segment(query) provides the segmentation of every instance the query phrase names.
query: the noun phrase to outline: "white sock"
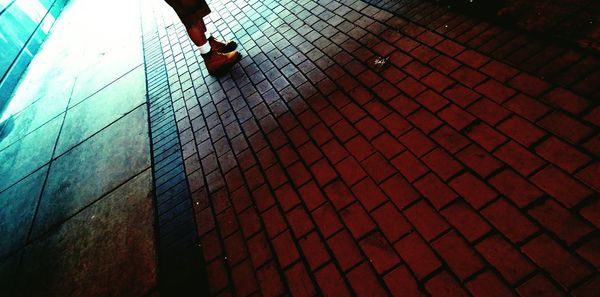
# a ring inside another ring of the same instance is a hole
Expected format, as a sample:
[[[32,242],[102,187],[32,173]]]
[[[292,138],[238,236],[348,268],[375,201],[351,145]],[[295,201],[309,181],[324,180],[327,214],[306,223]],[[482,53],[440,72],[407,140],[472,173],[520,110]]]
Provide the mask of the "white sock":
[[[198,47],[200,51],[201,54],[208,54],[211,50],[211,48],[209,42],[206,42],[206,43]]]

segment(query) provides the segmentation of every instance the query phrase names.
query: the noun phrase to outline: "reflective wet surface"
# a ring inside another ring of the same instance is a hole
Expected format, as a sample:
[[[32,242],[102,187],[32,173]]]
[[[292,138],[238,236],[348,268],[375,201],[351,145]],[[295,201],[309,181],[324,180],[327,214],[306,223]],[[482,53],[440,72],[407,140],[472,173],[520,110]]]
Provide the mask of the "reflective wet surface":
[[[156,287],[156,249],[154,239],[153,183],[152,179],[145,76],[143,62],[139,5],[137,1],[117,1],[98,3],[80,0],[70,1],[39,54],[34,59],[11,100],[3,117],[6,121],[0,139],[0,233],[4,237],[0,247],[0,296],[145,296]],[[120,9],[116,13],[112,7],[119,5]],[[111,22],[106,22],[106,15],[110,15]]]

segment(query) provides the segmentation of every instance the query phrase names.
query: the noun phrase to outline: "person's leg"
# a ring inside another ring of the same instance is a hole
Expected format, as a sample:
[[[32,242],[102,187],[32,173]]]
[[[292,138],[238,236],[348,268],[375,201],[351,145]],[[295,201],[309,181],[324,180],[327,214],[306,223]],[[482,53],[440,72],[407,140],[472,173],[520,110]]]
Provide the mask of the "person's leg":
[[[218,51],[216,52],[226,53],[234,51],[237,47],[237,43],[233,41],[222,42],[217,40],[211,36],[207,38],[206,33],[207,30],[205,24],[202,19],[202,21],[197,23],[193,26],[187,28],[188,34],[193,42],[200,48],[202,53],[202,47],[206,45],[207,42],[213,50]]]
[[[206,37],[206,27],[203,20],[201,20],[192,26],[188,28],[187,27],[188,34],[193,42],[198,46],[200,46],[205,45],[208,41]]]
[[[190,38],[198,47],[209,73],[214,74],[220,73],[222,71],[227,69],[235,63],[236,63],[240,56],[238,52],[234,50],[237,45],[231,42],[227,43],[224,43],[217,41],[213,38],[206,38],[206,25],[202,19],[191,26],[187,27],[188,34]]]

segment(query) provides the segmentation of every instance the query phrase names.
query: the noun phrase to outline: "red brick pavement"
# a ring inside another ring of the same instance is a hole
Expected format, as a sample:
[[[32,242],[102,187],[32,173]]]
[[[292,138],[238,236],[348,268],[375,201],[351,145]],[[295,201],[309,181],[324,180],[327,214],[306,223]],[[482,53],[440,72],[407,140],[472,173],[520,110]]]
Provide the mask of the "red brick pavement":
[[[599,258],[600,135],[600,107],[595,103],[539,78],[447,40],[421,27],[359,1],[215,1],[210,28],[240,41],[244,57],[229,75],[218,79],[209,77],[183,27],[167,9],[157,13],[186,165],[212,295],[323,296],[514,296],[592,296],[600,291]],[[375,65],[376,58],[389,57],[385,67]]]

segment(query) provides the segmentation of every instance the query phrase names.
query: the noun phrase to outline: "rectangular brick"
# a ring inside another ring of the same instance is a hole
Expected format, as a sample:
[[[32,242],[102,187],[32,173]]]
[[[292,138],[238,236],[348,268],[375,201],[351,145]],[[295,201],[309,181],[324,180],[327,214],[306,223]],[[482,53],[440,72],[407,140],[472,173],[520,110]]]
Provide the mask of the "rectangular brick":
[[[433,296],[448,296],[465,297],[470,296],[462,287],[448,272],[444,271],[430,279],[425,285],[426,290]]]
[[[482,123],[475,126],[469,128],[466,132],[467,136],[476,142],[481,146],[487,150],[492,151],[503,143],[508,139],[497,131],[485,123]]]
[[[294,262],[299,259],[300,255],[294,244],[294,240],[289,230],[286,230],[272,240],[273,247],[279,263],[284,269],[291,265]]]
[[[380,189],[371,178],[367,177],[356,184],[352,187],[352,191],[358,199],[368,212],[387,201],[387,198]]]
[[[480,208],[497,197],[497,193],[489,187],[479,179],[470,173],[467,172],[457,177],[450,181],[449,185],[467,201],[472,206],[476,209]]]
[[[485,79],[484,75],[469,67],[465,66],[462,66],[450,74],[450,76],[462,83],[468,87],[473,88],[480,83]]]
[[[435,113],[447,105],[449,101],[440,95],[435,92],[430,90],[427,90],[421,94],[415,99],[431,112]]]
[[[492,230],[490,226],[480,215],[464,202],[456,201],[444,209],[441,213],[451,225],[452,225],[470,242],[478,240],[487,233]]]
[[[511,284],[513,284],[519,281],[535,270],[536,267],[517,249],[508,242],[498,235],[494,235],[485,239],[475,246],[477,250],[494,268],[498,270],[503,277]]]
[[[316,272],[315,271],[315,276],[317,283],[324,295],[329,296],[338,296],[342,297],[347,296],[352,296],[342,277],[340,273],[335,266],[331,263],[330,263]]]
[[[429,275],[441,266],[441,262],[427,243],[416,233],[411,233],[393,245],[398,253],[407,264],[411,271],[415,274],[418,279],[422,279]]]
[[[481,211],[482,215],[499,231],[513,243],[518,243],[526,239],[539,230],[523,213],[521,213],[518,209],[501,198]]]
[[[508,83],[511,86],[529,95],[535,97],[539,96],[549,89],[550,85],[546,82],[540,79],[529,74],[521,73],[511,79]]]
[[[206,268],[208,277],[208,282],[211,293],[214,294],[225,288],[229,285],[229,279],[227,271],[225,265],[224,261],[220,259],[217,259],[212,262],[207,264]]]
[[[548,166],[533,176],[532,175],[531,181],[544,191],[554,197],[569,208],[573,207],[591,194],[591,190],[582,184],[560,170],[552,166]]]
[[[491,99],[497,103],[502,103],[513,96],[516,92],[516,91],[495,80],[490,79],[481,84],[475,88],[476,91]]]
[[[498,126],[498,130],[525,146],[528,147],[540,140],[540,139],[546,135],[544,131],[528,121],[518,116],[515,116],[508,119],[502,123]]]
[[[580,168],[592,160],[585,154],[579,151],[571,145],[564,142],[555,137],[550,137],[539,145],[535,147],[535,151],[541,156],[571,174],[577,169]]]
[[[496,275],[489,271],[487,271],[477,276],[474,280],[469,282],[466,286],[475,297],[497,297],[508,296],[513,295],[509,287],[506,286]]]
[[[302,263],[298,262],[289,269],[285,271],[285,276],[290,292],[294,296],[299,296],[308,297],[316,295],[316,290],[310,277],[306,269]]]
[[[414,297],[423,296],[418,287],[416,282],[414,278],[406,268],[402,266],[396,268],[387,274],[384,278],[386,285],[394,296],[399,296]]]
[[[359,161],[361,161],[372,154],[375,150],[372,144],[366,139],[362,136],[357,136],[346,142],[345,146],[348,151]]]
[[[356,123],[355,126],[368,140],[372,140],[373,139],[385,130],[383,128],[380,124],[370,117],[366,117]]]
[[[336,178],[337,174],[333,168],[326,159],[321,159],[311,166],[310,169],[320,186],[324,186]]]
[[[380,136],[373,140],[373,145],[386,159],[390,159],[394,157],[400,153],[405,150],[405,147],[392,136],[388,133],[384,133],[380,135]]]
[[[441,93],[454,83],[456,82],[440,72],[434,70],[434,71],[430,73],[425,77],[422,79],[423,83],[430,87],[436,91]]]
[[[260,267],[271,259],[272,259],[273,255],[266,237],[264,233],[260,232],[251,238],[246,241],[247,242],[249,255],[254,267]]]
[[[508,198],[519,207],[523,208],[530,204],[542,196],[542,192],[528,181],[510,169],[506,169],[490,179],[489,182],[493,187]]]
[[[325,202],[325,198],[320,189],[313,181],[305,184],[299,189],[299,193],[302,200],[310,212]]]
[[[563,207],[553,200],[547,200],[542,204],[535,207],[527,212],[545,228],[556,235],[568,245],[571,245],[594,230],[593,228]]]
[[[400,142],[405,146],[418,157],[422,156],[435,147],[434,143],[421,132],[416,129],[414,129],[399,138]]]
[[[265,229],[270,238],[272,238],[286,229],[286,224],[281,213],[276,206],[272,207],[263,213],[261,216],[265,225]]]
[[[419,198],[419,194],[415,190],[405,179],[398,175],[394,175],[387,180],[382,184],[381,183],[381,188],[384,192],[399,209],[402,209],[414,201]]]
[[[287,168],[287,171],[295,187],[299,187],[303,185],[307,182],[312,179],[311,173],[309,172],[307,168],[302,162],[298,161],[291,165]]]
[[[539,266],[550,274],[550,276],[560,283],[564,287],[569,288],[589,275],[592,271],[586,264],[574,256],[549,237],[545,235],[540,235],[529,242],[522,247],[523,252],[535,262]]]
[[[399,155],[395,158],[390,161],[400,172],[408,181],[412,182],[430,170],[418,159],[410,152],[406,151]]]
[[[438,148],[433,150],[424,156],[422,160],[427,166],[445,181],[446,181],[458,173],[463,170],[463,166],[454,159],[454,157],[445,152],[443,149]]]
[[[309,265],[312,271],[313,271],[329,260],[329,255],[325,247],[324,241],[320,237],[317,232],[312,232],[307,235],[299,238],[298,242],[302,250],[303,254]]]
[[[431,138],[452,154],[454,154],[466,146],[471,142],[464,136],[448,126],[444,125],[439,129],[431,134]]]
[[[390,203],[386,203],[371,213],[372,218],[374,219],[379,228],[383,234],[390,242],[394,242],[403,236],[411,231],[412,227],[408,223],[402,214],[398,211],[394,205]]]
[[[563,113],[557,111],[547,115],[539,121],[539,125],[549,130],[556,135],[562,137],[566,140],[572,143],[577,143],[591,133],[592,133],[592,129],[582,123],[578,120],[571,117]]]
[[[302,206],[300,206],[293,209],[289,212],[286,215],[289,225],[293,233],[296,238],[301,238],[309,232],[314,229],[313,224],[309,216]]]
[[[561,289],[557,288],[549,279],[541,274],[537,274],[515,289],[522,296],[528,297],[539,296],[554,296],[561,297],[568,296],[563,293]]]
[[[400,262],[400,258],[396,254],[396,253],[379,231],[369,235],[360,241],[359,244],[361,248],[379,275],[390,269],[396,265]]]
[[[467,49],[469,50],[464,51],[459,55],[455,58],[458,60],[476,69],[486,63],[490,60],[489,58],[473,50]]]
[[[406,117],[420,107],[420,105],[413,100],[406,96],[402,94],[400,94],[397,96],[389,102],[390,106],[395,110],[402,116]]]
[[[525,176],[527,176],[541,167],[546,164],[543,160],[532,153],[520,145],[513,141],[509,141],[509,142],[497,149],[494,153],[495,156],[506,163],[518,172]]]
[[[392,135],[397,138],[402,135],[406,132],[410,130],[412,126],[405,118],[395,113],[393,113],[382,119],[381,123],[386,129]]]
[[[466,279],[484,267],[484,263],[474,250],[454,232],[449,232],[432,243],[432,247],[437,251],[440,256],[455,274],[462,280]]]
[[[340,141],[345,142],[349,140],[359,133],[358,132],[354,127],[350,125],[348,121],[344,120],[341,120],[331,127],[333,132]]]
[[[433,173],[429,173],[415,183],[415,186],[421,194],[429,200],[436,209],[440,209],[442,208],[457,198],[459,196],[435,175]]]
[[[349,206],[341,211],[340,210],[340,215],[342,220],[353,236],[356,239],[360,238],[372,230],[376,227],[370,217],[365,211],[361,205],[357,203],[354,203]]]
[[[476,144],[472,144],[455,155],[459,160],[470,168],[474,171],[479,175],[484,178],[488,176],[503,166],[503,164],[480,147]]]
[[[355,200],[353,195],[343,182],[336,180],[325,188],[324,190],[329,200],[337,210],[344,208]]]
[[[404,214],[416,229],[428,242],[448,229],[450,227],[440,215],[424,201],[420,201],[403,212]]]
[[[500,62],[495,60],[492,60],[488,63],[479,69],[479,70],[501,82],[505,82],[517,74],[518,70],[512,67]]]
[[[475,117],[468,113],[463,109],[456,105],[452,104],[447,107],[436,114],[440,118],[454,128],[458,130],[462,130],[464,128],[468,126],[475,121]]]
[[[551,110],[548,106],[542,103],[537,100],[525,95],[521,94],[517,94],[517,95],[502,104],[512,111],[531,121],[536,121]]]
[[[501,121],[509,116],[510,112],[500,105],[493,101],[486,98],[482,98],[474,103],[468,107],[468,111],[474,115],[487,123],[492,126],[494,126]]]
[[[287,212],[294,207],[299,204],[300,204],[300,200],[298,196],[292,187],[289,183],[285,183],[275,191],[275,196],[281,207],[284,212]]]
[[[377,183],[380,183],[386,179],[390,176],[396,173],[395,168],[390,165],[388,160],[384,159],[381,155],[377,154],[373,154],[361,162],[362,167],[366,170],[367,174]]]
[[[437,128],[442,125],[442,122],[430,112],[423,108],[421,108],[409,116],[408,119],[413,125],[422,131],[426,134],[428,134]]]
[[[355,268],[346,275],[353,289],[357,296],[387,296],[388,294],[386,290],[381,286],[375,274],[366,262]]]
[[[318,228],[323,236],[327,238],[342,228],[342,224],[334,210],[330,204],[326,203],[321,206],[312,212],[312,216]]]
[[[337,260],[342,270],[346,271],[360,262],[364,259],[355,241],[348,232],[344,230],[338,233],[329,239],[328,239],[327,243],[333,254]]]
[[[232,268],[232,272],[231,272],[233,283],[235,289],[237,294],[241,296],[246,296],[250,295],[259,289],[257,281],[252,266],[248,260]]]
[[[544,101],[549,102],[551,105],[556,106],[572,114],[578,114],[585,110],[589,105],[587,100],[565,89],[561,88],[556,88],[551,91],[544,96]]]

